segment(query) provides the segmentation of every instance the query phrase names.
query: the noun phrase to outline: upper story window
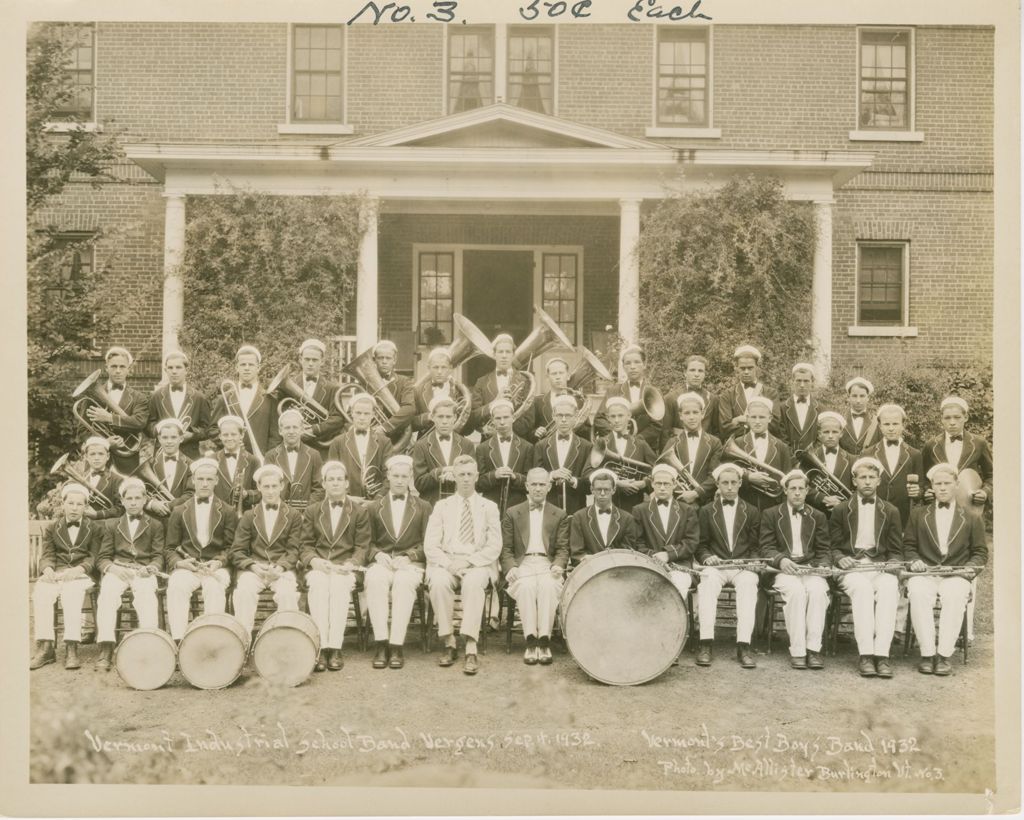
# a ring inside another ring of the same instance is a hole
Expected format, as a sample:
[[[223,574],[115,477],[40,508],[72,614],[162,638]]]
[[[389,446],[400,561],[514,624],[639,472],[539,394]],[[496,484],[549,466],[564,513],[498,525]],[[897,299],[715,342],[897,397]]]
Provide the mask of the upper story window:
[[[489,26],[452,28],[449,35],[448,52],[449,113],[457,113],[492,104],[494,100],[494,28]]]
[[[67,49],[67,72],[72,92],[63,105],[54,111],[54,118],[58,121],[94,121],[95,28],[90,24],[67,24],[59,27],[60,36]]]
[[[858,268],[857,291],[858,325],[884,325],[899,326],[907,324],[907,304],[908,246],[906,242],[885,243],[873,242],[859,242],[858,247]]]
[[[293,79],[291,109],[291,121],[298,123],[311,123],[318,122],[341,123],[343,119],[343,27],[336,25],[294,25],[293,30]]]
[[[859,129],[908,130],[912,128],[911,90],[912,70],[912,36],[910,30],[886,30],[866,29],[860,31],[859,104]]]
[[[657,31],[657,125],[664,127],[701,127],[709,124],[709,29],[705,27],[659,27]]]
[[[545,114],[553,114],[554,38],[553,29],[549,27],[527,26],[523,27],[513,27],[509,30],[508,47],[508,103]]]

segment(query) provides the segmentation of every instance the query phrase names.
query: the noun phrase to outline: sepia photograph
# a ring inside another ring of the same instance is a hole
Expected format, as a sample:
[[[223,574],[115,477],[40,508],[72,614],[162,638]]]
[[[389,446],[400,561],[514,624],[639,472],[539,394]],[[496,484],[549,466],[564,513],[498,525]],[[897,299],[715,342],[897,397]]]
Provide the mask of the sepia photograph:
[[[918,796],[936,811],[1009,811],[1019,804],[1019,203],[1019,76],[997,76],[1000,58],[1019,68],[1018,9],[898,11],[880,4],[803,16],[713,1],[344,2],[320,6],[184,9],[49,5],[12,20],[25,87],[7,105],[24,113],[24,189],[8,196],[26,214],[9,309],[26,347],[7,354],[27,394],[27,470],[16,439],[8,509],[15,526],[6,608],[16,612],[9,677],[24,681],[6,703],[27,731],[14,781],[31,790],[48,786],[318,787],[204,809],[203,813],[297,813],[306,797],[364,789],[424,798],[392,813],[553,811],[533,791],[587,793],[574,811],[615,812],[615,794],[664,800],[650,813],[711,811],[705,799],[753,792],[737,813],[778,811],[783,799],[819,798],[835,812],[911,811]],[[150,797],[107,804],[106,813],[186,813]],[[327,812],[386,811],[363,794]]]

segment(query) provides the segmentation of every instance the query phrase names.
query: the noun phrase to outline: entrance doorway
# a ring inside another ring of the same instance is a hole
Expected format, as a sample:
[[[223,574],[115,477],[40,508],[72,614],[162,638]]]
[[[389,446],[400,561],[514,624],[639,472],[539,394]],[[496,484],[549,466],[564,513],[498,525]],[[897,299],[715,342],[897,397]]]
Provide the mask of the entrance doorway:
[[[511,334],[517,345],[528,335],[533,325],[532,309],[534,268],[534,252],[530,250],[479,250],[465,249],[463,253],[462,303],[464,314],[490,339],[503,332]],[[493,369],[493,360],[480,356],[468,362],[464,369],[465,383],[471,386],[478,378]]]

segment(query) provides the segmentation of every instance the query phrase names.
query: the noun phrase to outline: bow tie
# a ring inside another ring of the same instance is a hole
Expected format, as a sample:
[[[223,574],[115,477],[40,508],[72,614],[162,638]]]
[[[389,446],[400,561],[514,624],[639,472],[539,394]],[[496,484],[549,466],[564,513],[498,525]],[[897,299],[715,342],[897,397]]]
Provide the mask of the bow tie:
[[[210,497],[201,498],[196,496],[195,500],[196,504],[206,504],[210,503]]]
[[[124,384],[118,384],[111,382],[109,386],[109,390],[123,390],[125,386]]]
[[[80,525],[80,520],[76,520],[68,519],[67,524],[68,527],[79,527]]]
[[[686,435],[688,439],[695,439],[699,440],[701,435],[699,432],[688,432]]]
[[[445,383],[446,382],[431,382],[431,387],[435,389],[438,389],[444,387]]]
[[[164,462],[176,462],[177,460],[177,456],[166,456],[166,454],[163,458]]]
[[[438,440],[442,442],[446,442],[451,440],[451,435],[449,434],[438,434]]]
[[[511,441],[511,436],[499,436],[498,438],[499,442],[504,443],[510,443]]]
[[[337,508],[342,508],[344,505],[344,501],[334,501],[333,499],[330,503],[332,509]]]
[[[399,502],[399,501],[403,502],[406,500],[406,496],[404,495],[392,495],[391,498],[392,502]]]
[[[861,505],[874,505],[875,501],[874,497],[869,498],[865,498],[861,497]]]
[[[661,499],[657,500],[657,505],[660,506],[668,507],[670,505],[670,501],[667,499]]]
[[[278,504],[268,504],[263,505],[265,511],[278,511]]]
[[[299,452],[299,448],[297,446],[295,447],[287,447],[286,445],[286,452],[290,454],[296,454]]]
[[[634,388],[638,389],[642,386],[640,382],[635,382],[631,381],[627,383],[630,389]]]
[[[529,507],[530,512],[538,511],[542,511],[544,508],[544,502],[541,502],[537,504],[530,504]]]
[[[223,456],[227,459],[237,460],[239,454],[237,453],[229,453],[225,452]]]
[[[625,441],[628,440],[628,434],[622,433],[616,433],[614,434],[616,438],[617,439]]]
[[[611,510],[609,509],[598,509],[597,512],[598,515],[609,515],[611,514]]]
[[[838,455],[838,447],[824,447],[824,451],[826,455]]]
[[[807,397],[797,397],[796,399],[796,403],[799,404],[806,404],[808,401]]]
[[[510,371],[496,371],[495,374],[497,377],[501,377],[505,378],[509,377],[510,373]]]
[[[757,440],[762,439],[766,439],[768,434],[764,433],[755,433],[754,435],[754,439]]]
[[[898,441],[890,441],[886,440],[885,442],[885,446],[888,447],[899,447],[900,442]]]
[[[724,506],[733,506],[735,503],[735,499],[722,499],[720,503]]]
[[[243,390],[250,390],[254,389],[255,385],[250,383],[251,384],[244,384],[244,383],[239,385],[239,388]]]
[[[569,441],[570,439],[570,434],[558,434],[557,436],[557,440],[560,441]]]
[[[369,434],[367,430],[355,430],[354,433],[357,436],[365,437]]]
[[[137,521],[135,522],[141,521],[143,515],[139,514],[128,514],[128,521]]]
[[[184,386],[171,386],[170,388],[170,392],[184,392]]]
[[[963,440],[963,435],[950,435],[949,437],[949,441],[952,442],[962,442]]]
[[[938,502],[937,506],[938,506],[939,509],[949,509],[950,507],[950,502]]]
[[[802,516],[806,514],[806,509],[803,507],[799,508],[791,508],[791,516]]]
[[[306,377],[304,381],[308,384],[316,384],[318,380],[318,377]]]
[[[864,418],[866,414],[864,413],[851,413],[851,417],[856,419],[857,418],[863,419]]]

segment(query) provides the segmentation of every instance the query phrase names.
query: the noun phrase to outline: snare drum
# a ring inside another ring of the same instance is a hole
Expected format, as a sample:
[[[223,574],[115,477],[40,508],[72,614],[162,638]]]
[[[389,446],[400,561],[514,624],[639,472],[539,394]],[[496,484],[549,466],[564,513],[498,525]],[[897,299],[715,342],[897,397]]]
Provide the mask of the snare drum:
[[[228,686],[238,678],[247,658],[250,640],[249,632],[234,616],[226,614],[205,614],[194,619],[185,631],[179,647],[178,660],[181,671],[186,680],[195,687],[203,689],[220,689]]]
[[[176,668],[176,648],[173,640],[169,634],[159,629],[137,629],[128,633],[117,646],[114,656],[114,665],[118,674],[127,685],[138,690],[155,690],[168,683]]]
[[[274,683],[291,687],[299,685],[311,675],[320,651],[320,635],[316,625],[308,615],[297,611],[278,611],[267,618],[258,633],[253,646],[253,661],[260,675]]]
[[[560,621],[568,649],[574,660],[589,676],[601,682],[616,685],[635,685],[654,679],[669,669],[685,645],[688,621],[686,603],[672,581],[667,566],[649,556],[632,550],[607,550],[586,557],[568,576],[560,598]]]

